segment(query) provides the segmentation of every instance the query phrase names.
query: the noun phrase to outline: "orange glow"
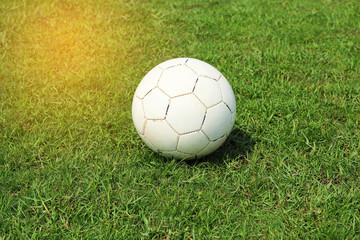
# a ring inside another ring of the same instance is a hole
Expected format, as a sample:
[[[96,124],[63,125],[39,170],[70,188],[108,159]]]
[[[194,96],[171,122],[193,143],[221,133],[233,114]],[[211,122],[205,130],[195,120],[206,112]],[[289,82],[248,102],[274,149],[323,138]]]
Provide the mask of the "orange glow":
[[[69,77],[75,74],[80,74],[95,70],[102,66],[98,62],[107,58],[106,54],[108,45],[106,43],[106,34],[101,24],[105,22],[107,14],[99,14],[92,11],[89,5],[86,14],[76,7],[76,5],[71,5],[64,2],[55,2],[53,5],[54,9],[41,9],[26,20],[22,26],[19,36],[15,41],[17,59],[15,60],[20,66],[22,71],[31,72],[36,74],[47,75],[51,74],[53,76],[59,75]]]

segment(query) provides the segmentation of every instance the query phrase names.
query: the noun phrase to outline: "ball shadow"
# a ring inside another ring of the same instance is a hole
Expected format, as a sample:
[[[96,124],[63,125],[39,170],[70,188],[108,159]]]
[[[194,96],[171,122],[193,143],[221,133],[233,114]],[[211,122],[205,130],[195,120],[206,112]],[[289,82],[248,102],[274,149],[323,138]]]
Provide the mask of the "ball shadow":
[[[217,150],[213,153],[209,155],[202,158],[189,160],[185,160],[186,163],[190,165],[197,165],[203,163],[220,164],[224,164],[226,161],[241,160],[245,162],[248,155],[252,153],[255,145],[255,142],[251,136],[247,133],[243,131],[238,128],[235,128],[230,135],[223,145]]]

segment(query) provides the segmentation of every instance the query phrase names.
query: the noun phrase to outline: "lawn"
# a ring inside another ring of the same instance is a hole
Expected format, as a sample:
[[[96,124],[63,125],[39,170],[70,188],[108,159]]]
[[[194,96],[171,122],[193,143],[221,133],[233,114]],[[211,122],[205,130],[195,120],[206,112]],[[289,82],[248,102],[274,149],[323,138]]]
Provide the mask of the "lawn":
[[[291,239],[360,239],[360,2],[356,0],[238,0],[215,1],[157,0],[76,0],[0,0],[0,239]],[[223,147],[210,156],[196,160],[181,161],[163,158],[147,148],[137,134],[131,119],[131,104],[134,91],[144,75],[159,63],[175,57],[192,57],[208,62],[220,70],[232,85],[237,103],[235,128]]]

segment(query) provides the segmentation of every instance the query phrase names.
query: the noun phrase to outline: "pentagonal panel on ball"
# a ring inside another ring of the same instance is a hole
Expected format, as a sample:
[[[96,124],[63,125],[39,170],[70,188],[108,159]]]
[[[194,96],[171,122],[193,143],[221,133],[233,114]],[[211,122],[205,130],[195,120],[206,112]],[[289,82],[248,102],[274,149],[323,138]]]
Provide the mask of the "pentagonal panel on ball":
[[[196,59],[189,58],[185,64],[187,66],[194,70],[199,76],[205,76],[218,80],[221,75],[221,73],[215,68],[209,64],[200,60]]]
[[[204,105],[193,95],[189,94],[172,99],[171,100],[166,118],[169,124],[174,128],[177,133],[182,134],[194,131],[200,130],[204,117],[206,109]]]
[[[226,135],[227,131],[232,123],[232,115],[230,111],[226,105],[222,102],[222,103],[208,109],[204,123],[202,127],[202,129],[207,136],[213,141],[225,135]]]
[[[154,148],[161,151],[175,151],[177,146],[178,138],[178,136],[176,132],[167,124],[166,120],[147,120],[145,128],[144,135]]]
[[[208,139],[202,131],[199,131],[195,132],[179,136],[179,140],[177,150],[185,153],[196,154],[206,147],[209,143]]]
[[[197,154],[195,155],[198,157],[203,157],[213,152],[219,148],[225,141],[226,140],[226,136],[224,136],[216,140],[211,142],[201,151]]]
[[[228,82],[223,75],[221,77],[218,82],[222,93],[223,100],[229,108],[230,108],[231,112],[235,112],[236,108],[236,103],[234,94],[230,84]]]
[[[148,92],[157,86],[158,82],[163,71],[161,68],[157,67],[154,68],[148,72],[139,84],[134,95],[142,99]]]
[[[143,134],[146,120],[142,104],[142,100],[135,96],[134,95],[132,106],[132,116],[134,124],[136,129],[139,134]]]
[[[212,79],[204,77],[199,77],[197,81],[195,86],[194,93],[201,101],[205,106],[209,108],[209,107],[213,106],[222,101],[222,97],[220,88],[218,82]]]
[[[148,119],[165,119],[166,112],[169,104],[170,98],[159,89],[155,88],[144,97],[143,101],[143,105],[145,116]]]
[[[191,93],[195,85],[196,79],[197,79],[197,75],[192,71],[188,68],[182,65],[180,66],[176,66],[169,68],[165,70],[164,71],[159,81],[159,88],[160,88],[171,97],[173,97],[189,93]]]

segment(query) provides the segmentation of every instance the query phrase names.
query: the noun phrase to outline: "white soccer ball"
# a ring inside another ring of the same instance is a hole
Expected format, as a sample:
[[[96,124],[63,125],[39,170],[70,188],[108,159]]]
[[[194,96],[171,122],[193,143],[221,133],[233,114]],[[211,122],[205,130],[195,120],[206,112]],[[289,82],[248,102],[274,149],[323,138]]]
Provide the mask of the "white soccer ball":
[[[169,60],[158,65],[146,74],[138,86],[133,99],[132,108],[132,116],[135,127],[140,136],[147,146],[166,157],[181,159],[188,159],[205,156],[213,152],[223,144],[233,128],[236,114],[236,101],[231,87],[226,79],[217,69],[202,61],[190,58],[179,58]]]

